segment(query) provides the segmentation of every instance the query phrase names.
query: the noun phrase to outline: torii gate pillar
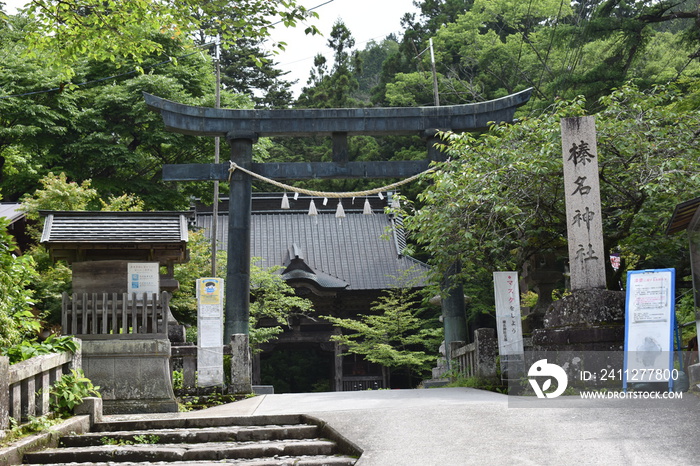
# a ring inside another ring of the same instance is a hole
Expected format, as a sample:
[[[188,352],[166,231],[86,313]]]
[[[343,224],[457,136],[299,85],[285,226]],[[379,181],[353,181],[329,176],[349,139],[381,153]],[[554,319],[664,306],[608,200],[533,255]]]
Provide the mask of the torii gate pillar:
[[[230,178],[228,249],[226,284],[226,293],[225,316],[227,316],[224,327],[224,341],[230,341],[232,334],[249,334],[250,270],[250,244],[252,192],[252,182],[250,176],[241,171],[235,171]],[[248,132],[244,133],[237,133],[231,132],[227,136],[231,149],[230,160],[240,166],[248,169],[252,169],[252,148],[257,139],[257,134]]]
[[[232,383],[230,388],[233,393],[252,393],[252,359],[250,354],[249,341],[250,270],[251,215],[252,205],[252,181],[250,176],[241,171],[237,171],[231,174],[230,180],[228,240],[227,259],[227,269],[225,287],[226,298],[225,303],[224,342],[230,342],[233,356],[231,366]],[[227,134],[227,139],[231,147],[230,160],[240,166],[248,169],[252,169],[252,148],[257,139],[257,134],[250,132],[231,132]]]

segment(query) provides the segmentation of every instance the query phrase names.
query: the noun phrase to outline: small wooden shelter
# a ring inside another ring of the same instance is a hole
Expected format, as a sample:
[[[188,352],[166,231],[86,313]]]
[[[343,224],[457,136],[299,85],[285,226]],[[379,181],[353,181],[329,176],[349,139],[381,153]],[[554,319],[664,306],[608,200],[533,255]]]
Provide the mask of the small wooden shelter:
[[[74,335],[82,340],[83,365],[86,375],[101,388],[106,413],[120,413],[178,411],[173,393],[169,368],[170,350],[169,334],[176,333],[168,307],[169,291],[177,290],[178,284],[173,276],[174,264],[187,261],[188,212],[43,212],[45,222],[41,242],[49,251],[54,261],[63,260],[70,264],[73,272],[73,295],[63,294],[62,333]]]

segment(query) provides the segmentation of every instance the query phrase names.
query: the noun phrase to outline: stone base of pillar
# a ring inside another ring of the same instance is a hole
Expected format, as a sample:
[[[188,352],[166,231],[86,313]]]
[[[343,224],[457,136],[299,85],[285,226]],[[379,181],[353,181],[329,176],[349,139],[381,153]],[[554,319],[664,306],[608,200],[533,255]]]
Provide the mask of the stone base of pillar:
[[[624,343],[625,292],[621,291],[595,290],[579,290],[553,303],[547,311],[544,317],[544,329],[535,329],[532,333],[533,350],[539,351],[557,351],[564,350],[587,351],[623,351]]]
[[[252,361],[249,344],[249,336],[246,334],[233,334],[231,337],[231,350],[232,354],[231,363],[231,384],[229,387],[229,394],[248,394],[253,392],[252,381]]]
[[[700,363],[689,366],[687,369],[690,383],[690,387],[694,389],[700,389]]]

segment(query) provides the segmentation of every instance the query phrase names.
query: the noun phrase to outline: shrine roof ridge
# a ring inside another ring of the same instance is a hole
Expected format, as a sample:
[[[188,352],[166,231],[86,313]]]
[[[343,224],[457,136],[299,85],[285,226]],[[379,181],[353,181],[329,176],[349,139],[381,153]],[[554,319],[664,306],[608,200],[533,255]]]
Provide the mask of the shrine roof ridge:
[[[469,131],[484,129],[494,122],[512,121],[515,109],[528,102],[533,88],[527,89],[498,99],[482,102],[447,106],[342,108],[338,109],[225,109],[185,105],[143,92],[144,99],[150,108],[161,113],[167,129],[184,134],[225,137],[230,133],[253,133],[259,136],[298,136],[339,133],[371,135],[410,134],[434,130]]]

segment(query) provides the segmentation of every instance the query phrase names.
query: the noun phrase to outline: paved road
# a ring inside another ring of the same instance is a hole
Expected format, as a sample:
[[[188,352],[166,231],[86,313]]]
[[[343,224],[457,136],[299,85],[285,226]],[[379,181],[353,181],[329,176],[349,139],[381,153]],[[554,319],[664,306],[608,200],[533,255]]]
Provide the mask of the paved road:
[[[343,435],[365,451],[356,466],[549,465],[696,465],[700,464],[700,397],[685,393],[683,399],[670,401],[626,400],[598,401],[594,407],[575,398],[559,397],[569,407],[549,408],[541,404],[531,408],[514,408],[506,395],[466,388],[438,388],[419,390],[383,390],[377,391],[266,395],[190,414],[194,416],[220,416],[298,413],[309,414],[326,421]]]

